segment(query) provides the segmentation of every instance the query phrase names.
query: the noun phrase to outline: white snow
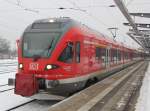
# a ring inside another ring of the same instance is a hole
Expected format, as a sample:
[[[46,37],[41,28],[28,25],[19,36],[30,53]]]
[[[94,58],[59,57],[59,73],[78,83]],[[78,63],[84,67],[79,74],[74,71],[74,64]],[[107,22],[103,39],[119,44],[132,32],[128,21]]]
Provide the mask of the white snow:
[[[14,88],[13,86],[7,86],[9,85],[0,87],[0,92],[6,90]]]
[[[144,79],[143,84],[140,91],[140,95],[138,99],[138,101],[135,108],[136,110],[134,111],[150,111],[150,63],[149,61],[149,65],[146,73]]]
[[[25,98],[14,94],[14,90],[9,90],[11,91],[1,92],[0,95],[0,111],[4,111],[15,106],[26,102],[32,100],[29,98]],[[17,60],[14,60],[8,59],[6,60],[0,60],[0,85],[3,85],[8,83],[8,78],[15,78],[15,74],[17,70]],[[1,91],[12,88],[11,86],[1,86],[0,88],[0,92]],[[4,72],[6,73],[3,73]]]
[[[11,63],[14,62],[12,63],[17,62],[17,59],[0,59],[0,63]]]
[[[8,78],[15,78],[15,74],[17,70],[17,60],[15,59],[3,59],[5,60],[0,60],[0,85],[3,85],[8,83]]]
[[[13,107],[20,105],[20,104],[25,103],[31,100],[32,100],[32,99],[19,96],[14,94],[14,90],[13,89],[8,91],[2,92],[0,92],[0,111],[5,111]],[[15,74],[17,70],[17,60],[0,60],[0,85],[3,85],[8,83],[8,78],[15,78]],[[18,109],[13,110],[16,111],[31,111],[29,110],[36,111],[47,111],[51,105],[55,104],[57,102],[55,101],[37,101],[33,102],[18,108]],[[6,90],[14,87],[12,86],[1,86],[0,89],[0,91]],[[2,73],[5,72],[7,73]]]
[[[0,93],[0,111],[6,111],[6,110],[18,105],[26,102],[31,100],[32,99],[22,97],[14,94],[14,90],[10,90],[12,91],[8,91],[6,92]]]
[[[11,111],[48,111],[50,107],[51,106],[57,103],[59,101],[42,101],[38,100],[40,101],[37,100],[37,101],[27,104],[14,110]]]
[[[8,78],[15,78],[15,72],[11,72],[13,73],[1,74],[0,75],[0,85],[8,84]]]

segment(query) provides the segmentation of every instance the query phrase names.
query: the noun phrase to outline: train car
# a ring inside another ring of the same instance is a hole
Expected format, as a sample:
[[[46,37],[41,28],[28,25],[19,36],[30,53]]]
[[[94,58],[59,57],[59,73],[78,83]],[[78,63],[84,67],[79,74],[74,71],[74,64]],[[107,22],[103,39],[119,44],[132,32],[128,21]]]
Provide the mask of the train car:
[[[103,77],[107,76],[111,73],[121,69],[128,66],[128,65],[132,64],[141,59],[142,58],[134,58],[134,53],[133,49],[131,49],[122,44],[110,39],[102,34],[70,18],[66,17],[59,18],[53,18],[38,20],[33,23],[26,28],[23,34],[17,43],[18,45],[18,72],[16,73],[16,77],[13,81],[15,84],[15,94],[28,97],[36,95],[44,92],[50,95],[67,96],[72,93],[80,90],[86,86],[92,81],[97,81]]]

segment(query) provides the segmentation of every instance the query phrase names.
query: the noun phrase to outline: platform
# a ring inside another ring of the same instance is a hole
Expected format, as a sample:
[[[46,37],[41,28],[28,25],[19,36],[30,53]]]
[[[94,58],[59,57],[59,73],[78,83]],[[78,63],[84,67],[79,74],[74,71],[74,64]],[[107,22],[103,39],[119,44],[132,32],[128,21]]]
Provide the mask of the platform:
[[[132,66],[114,75],[107,78],[88,88],[62,101],[57,104],[56,104],[51,107],[50,107],[49,111],[97,111],[101,109],[101,111],[123,111],[124,107],[125,109],[130,100],[130,99],[134,93],[135,95],[136,90],[138,90],[141,85],[148,63],[147,61],[137,64]],[[119,95],[118,97],[116,96]]]

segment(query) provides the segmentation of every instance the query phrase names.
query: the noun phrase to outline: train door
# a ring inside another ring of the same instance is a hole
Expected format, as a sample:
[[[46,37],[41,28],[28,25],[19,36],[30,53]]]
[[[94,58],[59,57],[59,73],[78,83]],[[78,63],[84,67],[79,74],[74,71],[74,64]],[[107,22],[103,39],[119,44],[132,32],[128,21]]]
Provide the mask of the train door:
[[[109,65],[110,57],[110,49],[108,48],[106,48],[106,52],[105,63],[106,68],[109,67],[110,63]]]
[[[81,54],[81,43],[78,39],[76,42],[75,40],[75,61],[74,59],[76,72],[77,75],[81,75],[82,74],[82,70],[81,66],[82,68]]]
[[[82,59],[81,61],[82,48],[81,49],[82,45],[83,45],[81,40],[82,36],[81,35],[77,35],[73,38],[75,38],[74,41],[74,59],[75,67],[75,71],[77,75],[81,75],[82,74],[82,70],[84,70],[80,67],[82,67]]]

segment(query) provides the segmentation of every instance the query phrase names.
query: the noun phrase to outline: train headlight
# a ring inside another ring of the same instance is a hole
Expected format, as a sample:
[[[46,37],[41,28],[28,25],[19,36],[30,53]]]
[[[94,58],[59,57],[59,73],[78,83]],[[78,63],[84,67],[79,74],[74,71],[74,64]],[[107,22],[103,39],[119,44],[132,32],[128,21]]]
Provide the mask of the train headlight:
[[[23,69],[23,64],[21,62],[19,65],[19,69]]]
[[[58,65],[51,64],[47,64],[45,68],[47,70],[55,69],[59,67]]]
[[[47,64],[46,69],[49,70],[53,68],[52,65],[48,65]]]

